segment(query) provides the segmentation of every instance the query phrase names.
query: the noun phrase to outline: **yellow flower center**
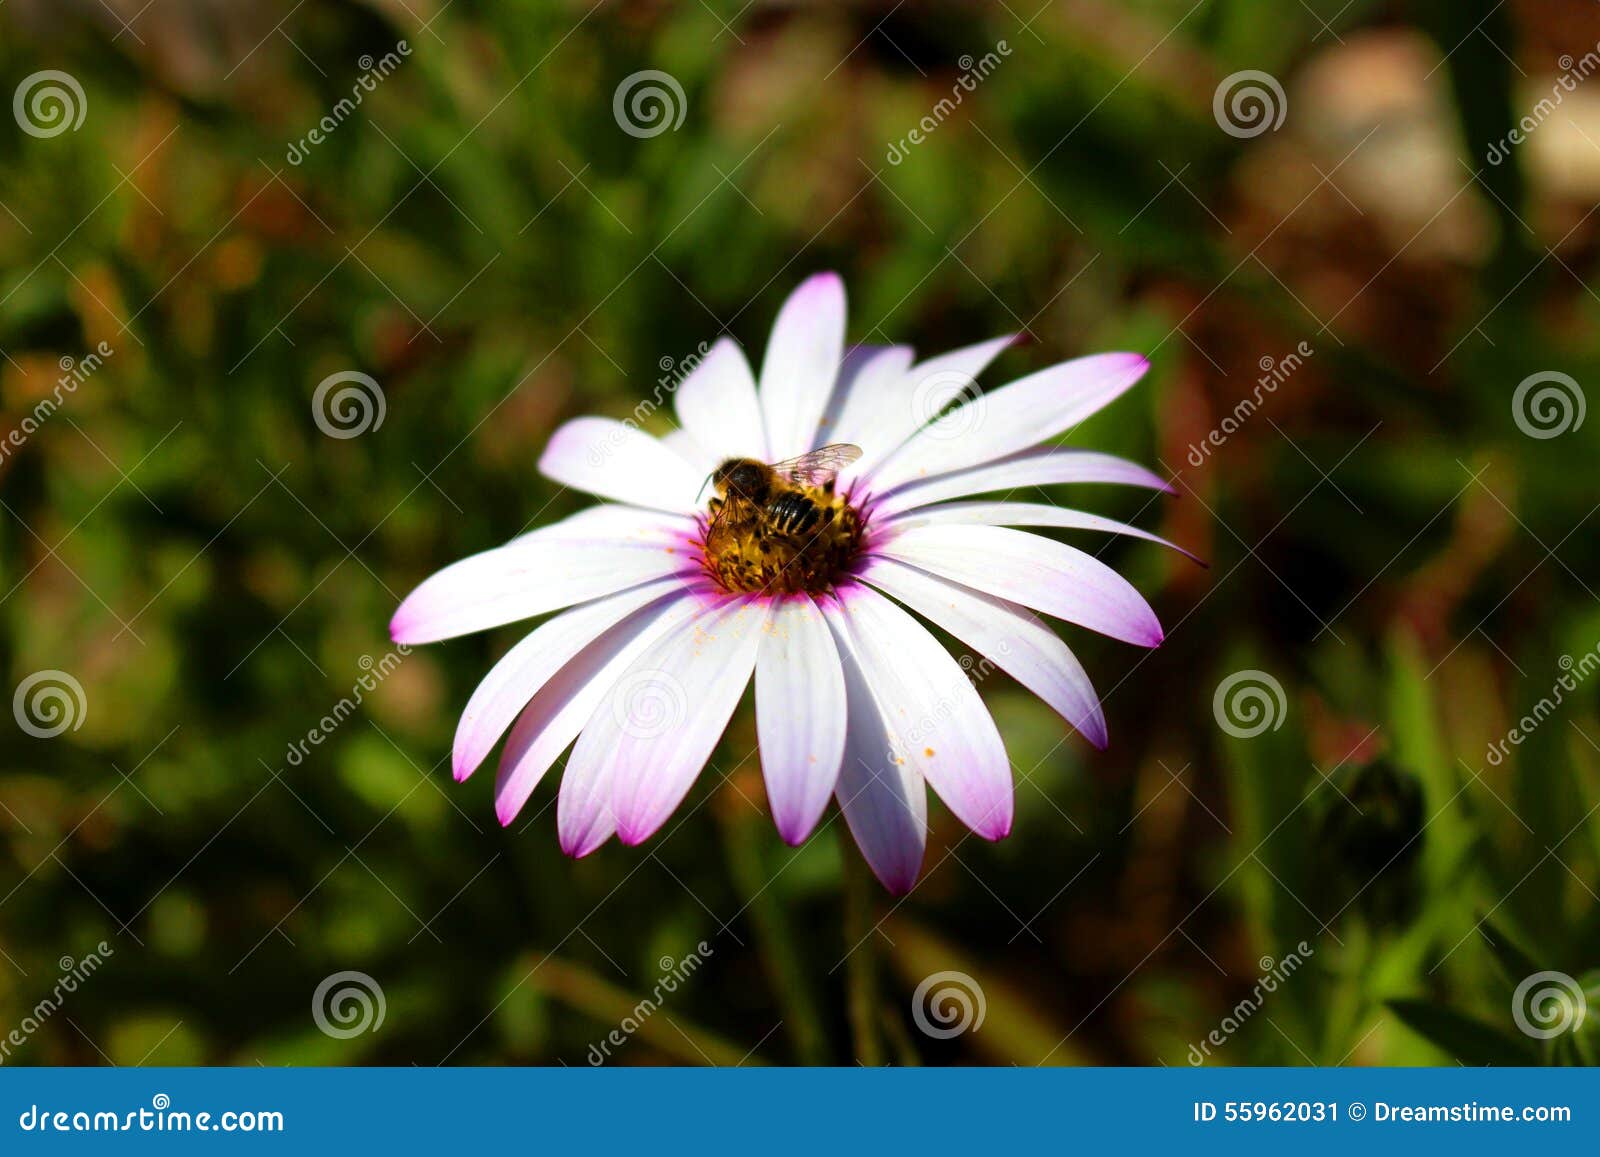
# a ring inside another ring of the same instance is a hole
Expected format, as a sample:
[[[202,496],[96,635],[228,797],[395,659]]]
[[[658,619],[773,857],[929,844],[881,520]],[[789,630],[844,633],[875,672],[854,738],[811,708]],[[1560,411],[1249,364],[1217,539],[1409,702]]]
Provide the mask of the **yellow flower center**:
[[[733,489],[711,500],[703,520],[705,568],[726,592],[774,594],[821,593],[831,591],[858,554],[862,536],[862,517],[843,495],[835,494],[830,488],[786,484],[752,497]]]

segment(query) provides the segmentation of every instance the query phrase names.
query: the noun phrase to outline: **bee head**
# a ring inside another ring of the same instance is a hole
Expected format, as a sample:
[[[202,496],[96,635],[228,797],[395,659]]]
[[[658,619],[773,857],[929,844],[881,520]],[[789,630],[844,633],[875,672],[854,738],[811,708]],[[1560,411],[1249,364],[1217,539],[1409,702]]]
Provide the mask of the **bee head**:
[[[711,475],[710,481],[719,494],[757,503],[764,502],[771,492],[771,471],[767,466],[752,459],[736,459],[725,460]]]

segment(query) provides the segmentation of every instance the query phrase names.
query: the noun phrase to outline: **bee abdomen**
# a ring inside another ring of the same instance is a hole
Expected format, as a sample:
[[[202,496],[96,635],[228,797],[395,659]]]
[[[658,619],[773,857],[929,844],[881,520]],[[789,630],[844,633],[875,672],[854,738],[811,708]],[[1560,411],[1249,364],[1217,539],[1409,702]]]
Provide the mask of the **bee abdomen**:
[[[767,512],[778,531],[787,534],[799,534],[813,529],[820,519],[821,513],[816,504],[804,494],[789,492],[780,494],[767,508]]]

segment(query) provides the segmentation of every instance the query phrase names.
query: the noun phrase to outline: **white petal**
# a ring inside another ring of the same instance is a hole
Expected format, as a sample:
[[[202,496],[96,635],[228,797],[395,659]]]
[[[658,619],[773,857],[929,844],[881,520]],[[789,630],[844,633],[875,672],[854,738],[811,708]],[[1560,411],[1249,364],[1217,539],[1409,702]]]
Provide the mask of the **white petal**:
[[[946,579],[1043,612],[1121,640],[1145,646],[1158,645],[1163,633],[1151,608],[1127,580],[1085,552],[1047,538],[1007,528],[987,526],[927,526],[910,529],[873,542],[871,551],[899,560]]]
[[[715,454],[701,446],[699,442],[686,430],[681,428],[669,431],[661,435],[660,440],[661,444],[680,456],[687,462],[693,471],[704,479],[711,473],[720,460]]]
[[[775,825],[785,842],[798,846],[810,835],[833,793],[838,777],[846,733],[845,689],[839,657],[822,614],[809,596],[782,598],[773,603],[770,622],[760,643],[755,670],[755,691],[760,760]]]
[[[775,322],[762,365],[760,395],[769,450],[773,460],[788,459],[811,449],[843,357],[846,316],[844,284],[836,274],[826,273],[811,276],[788,297]]]
[[[696,555],[686,542],[619,544],[614,542],[530,538],[462,559],[432,575],[409,594],[391,619],[391,635],[396,642],[415,644],[437,641],[533,617],[674,574],[695,575],[700,569]]]
[[[453,750],[454,778],[462,782],[473,772],[535,694],[565,664],[607,630],[643,606],[683,589],[682,581],[672,577],[639,586],[568,610],[542,623],[501,658],[479,684],[459,719]]]
[[[954,498],[1033,486],[1075,483],[1103,483],[1129,485],[1169,492],[1174,488],[1146,468],[1121,458],[1092,451],[1060,448],[1048,448],[1015,455],[1010,458],[885,491],[873,486],[873,493],[880,498],[876,509],[884,515]]]
[[[1198,562],[1198,558],[1190,552],[1158,536],[1129,524],[1076,510],[1038,503],[994,502],[951,502],[950,503],[920,508],[888,517],[883,525],[897,530],[924,525],[951,524],[1055,527],[1069,529],[1084,529],[1134,537],[1162,545]]]
[[[1010,832],[1013,798],[1010,763],[995,725],[966,673],[920,622],[870,587],[852,586],[840,593],[844,614],[834,621],[849,632],[855,658],[879,708],[892,743],[892,755],[918,772],[959,819],[983,838],[998,839]]]
[[[1077,425],[1134,385],[1148,369],[1148,361],[1139,355],[1115,353],[1081,358],[1037,372],[988,394],[974,397],[929,423],[872,473],[874,489],[882,489],[983,464],[1034,447]]]
[[[905,761],[891,758],[892,743],[881,713],[864,676],[842,620],[844,613],[838,602],[826,602],[822,606],[841,659],[846,689],[846,743],[835,794],[851,834],[874,873],[892,893],[905,894],[915,885],[923,859],[927,828],[926,789],[920,774]]]
[[[618,503],[602,503],[584,509],[559,521],[541,526],[512,540],[505,545],[553,541],[608,542],[614,545],[671,545],[688,542],[698,536],[697,522],[693,517]]]
[[[673,624],[693,614],[700,604],[697,596],[686,594],[682,598],[651,603],[637,610],[592,641],[548,678],[525,706],[507,738],[497,769],[495,792],[496,813],[502,825],[511,823],[547,771],[570,745],[593,714],[596,705],[643,650]],[[574,855],[586,854],[611,835],[611,827],[597,834],[590,845],[580,847],[586,832],[570,830],[570,805],[563,805],[560,828],[563,849]],[[561,784],[563,801],[583,785],[566,783]]]
[[[689,512],[697,509],[696,496],[704,480],[685,459],[653,437],[625,423],[607,418],[585,417],[568,421],[553,434],[539,462],[539,472],[560,483],[595,495],[658,510]]]
[[[720,338],[677,387],[675,405],[680,422],[699,446],[716,458],[711,467],[724,458],[740,456],[770,461],[755,381],[742,350],[729,338]]]
[[[877,410],[870,415],[864,428],[864,436],[871,440],[862,444],[867,451],[855,466],[852,476],[867,476],[892,456],[905,442],[959,399],[976,396],[975,379],[1001,352],[1016,340],[1016,334],[1001,337],[945,353],[907,369],[883,392]]]
[[[845,360],[836,389],[825,414],[817,438],[818,443],[844,442],[862,446],[864,454],[877,445],[884,415],[895,408],[894,398],[900,378],[909,368],[914,355],[910,346],[860,346],[852,350]]]
[[[1096,747],[1106,747],[1106,726],[1100,703],[1083,668],[1067,647],[1046,624],[1021,607],[938,578],[888,558],[874,558],[861,571],[860,578],[909,606],[1010,674],[1059,713]]]
[[[688,622],[676,626],[642,653],[598,704],[569,759],[569,774],[578,771],[612,782],[612,803],[618,835],[625,843],[638,844],[654,833],[680,803],[709,758],[751,676],[768,609],[757,599],[737,599],[710,606]]]

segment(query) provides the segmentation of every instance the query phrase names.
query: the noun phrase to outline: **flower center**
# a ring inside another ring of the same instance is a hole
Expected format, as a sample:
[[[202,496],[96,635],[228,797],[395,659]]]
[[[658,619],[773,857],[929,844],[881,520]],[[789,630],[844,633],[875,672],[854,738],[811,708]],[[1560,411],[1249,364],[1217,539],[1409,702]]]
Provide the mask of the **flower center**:
[[[756,495],[733,486],[711,500],[704,518],[704,568],[729,593],[793,594],[830,592],[850,567],[860,550],[864,520],[845,495],[834,494],[831,484],[826,487],[785,484]]]

